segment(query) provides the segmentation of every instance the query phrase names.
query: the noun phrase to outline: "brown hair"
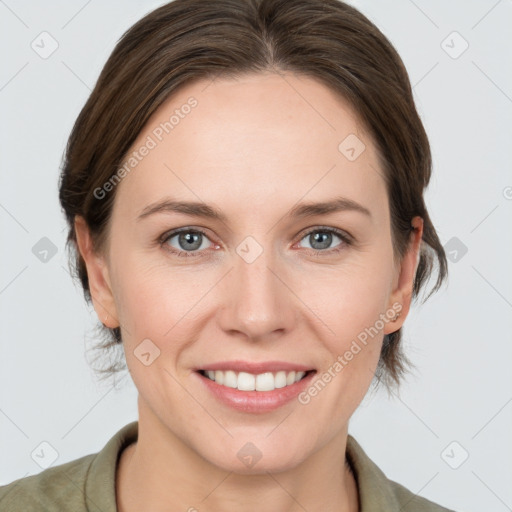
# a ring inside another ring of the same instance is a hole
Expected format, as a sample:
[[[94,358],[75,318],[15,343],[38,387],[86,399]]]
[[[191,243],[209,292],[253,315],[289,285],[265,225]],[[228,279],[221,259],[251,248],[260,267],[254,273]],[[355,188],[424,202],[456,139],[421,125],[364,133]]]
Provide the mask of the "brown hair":
[[[101,200],[93,192],[110,179],[122,165],[123,158],[150,117],[171,94],[192,81],[220,77],[237,77],[247,73],[288,71],[315,78],[346,99],[358,115],[377,148],[389,198],[393,247],[398,262],[403,256],[410,240],[412,218],[417,215],[423,217],[424,229],[413,292],[414,300],[430,276],[436,259],[439,265],[437,280],[426,300],[439,289],[447,274],[446,256],[426,209],[422,193],[430,181],[432,161],[428,139],[416,109],[407,72],[401,59],[389,41],[371,21],[354,8],[338,0],[175,0],[149,13],[124,33],[109,57],[89,98],[76,120],[68,141],[59,184],[59,198],[69,226],[67,245],[72,251],[73,275],[80,280],[87,303],[91,301],[86,265],[76,248],[75,215],[83,216],[92,234],[95,250],[99,252],[104,248],[116,187]],[[375,378],[389,387],[397,385],[411,364],[402,352],[401,329],[385,337]],[[99,324],[100,329],[108,337],[95,348],[107,349],[121,345],[121,328],[108,329]],[[98,372],[109,375],[124,367],[122,349],[115,364]]]

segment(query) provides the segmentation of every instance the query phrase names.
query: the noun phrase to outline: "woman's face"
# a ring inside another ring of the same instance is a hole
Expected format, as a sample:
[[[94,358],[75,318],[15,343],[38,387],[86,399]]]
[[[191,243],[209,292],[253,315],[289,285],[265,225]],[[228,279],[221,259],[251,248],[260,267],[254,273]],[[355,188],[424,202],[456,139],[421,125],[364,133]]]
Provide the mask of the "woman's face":
[[[109,314],[108,325],[121,327],[127,364],[139,393],[139,419],[146,429],[172,436],[212,464],[234,472],[282,471],[328,450],[346,436],[349,419],[367,391],[377,365],[384,334],[398,330],[407,314],[422,226],[400,268],[393,259],[388,199],[375,148],[348,105],[318,81],[298,75],[256,74],[233,80],[200,81],[179,91],[154,114],[128,153],[138,152],[117,188],[106,258],[86,257],[95,309],[102,320]],[[284,388],[293,369],[307,371],[303,380]],[[229,384],[219,384],[198,372],[203,369]],[[261,391],[242,391],[229,386],[250,387],[256,383]],[[306,207],[318,203],[332,203],[336,208]],[[253,470],[247,455],[258,461]],[[401,308],[399,320],[390,321]],[[242,365],[261,362],[260,367]]]

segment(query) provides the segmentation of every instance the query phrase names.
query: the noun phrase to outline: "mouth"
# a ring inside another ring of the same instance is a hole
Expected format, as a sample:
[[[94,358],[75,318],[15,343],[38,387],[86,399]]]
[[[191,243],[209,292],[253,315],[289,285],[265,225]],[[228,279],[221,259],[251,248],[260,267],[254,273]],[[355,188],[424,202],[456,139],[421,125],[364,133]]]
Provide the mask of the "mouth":
[[[297,397],[312,381],[318,370],[302,364],[276,360],[272,361],[258,362],[247,360],[230,360],[196,367],[193,372],[198,378],[204,390],[221,403],[240,412],[257,414],[262,413],[268,413],[293,402]]]
[[[272,372],[269,371],[256,374],[242,371],[226,370],[211,370],[199,369],[197,373],[221,386],[242,391],[253,391],[268,392],[289,387],[309,377],[310,374],[316,373],[316,370],[298,371],[280,370]]]

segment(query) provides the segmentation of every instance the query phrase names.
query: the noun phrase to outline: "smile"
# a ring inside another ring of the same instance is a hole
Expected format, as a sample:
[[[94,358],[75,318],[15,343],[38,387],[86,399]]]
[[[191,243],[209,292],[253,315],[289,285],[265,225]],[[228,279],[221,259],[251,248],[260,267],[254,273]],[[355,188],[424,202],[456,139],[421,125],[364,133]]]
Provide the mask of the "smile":
[[[268,372],[257,374],[253,374],[245,372],[237,372],[230,370],[225,371],[219,370],[200,370],[199,373],[220,385],[242,391],[272,391],[276,389],[284,388],[302,380],[307,375],[313,371],[286,371]]]

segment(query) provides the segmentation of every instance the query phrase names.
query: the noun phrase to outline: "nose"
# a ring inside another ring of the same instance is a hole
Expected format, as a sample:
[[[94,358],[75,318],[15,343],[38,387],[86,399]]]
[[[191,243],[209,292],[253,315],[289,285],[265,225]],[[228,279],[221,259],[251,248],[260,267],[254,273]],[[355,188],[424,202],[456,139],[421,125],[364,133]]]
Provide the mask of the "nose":
[[[223,306],[219,314],[219,320],[221,328],[230,334],[237,333],[252,341],[262,341],[280,336],[289,331],[297,322],[297,300],[289,286],[286,272],[269,250],[265,250],[253,261],[246,257],[242,251],[234,255],[233,262],[234,268],[229,272],[224,281],[222,291],[224,295],[222,300]]]

